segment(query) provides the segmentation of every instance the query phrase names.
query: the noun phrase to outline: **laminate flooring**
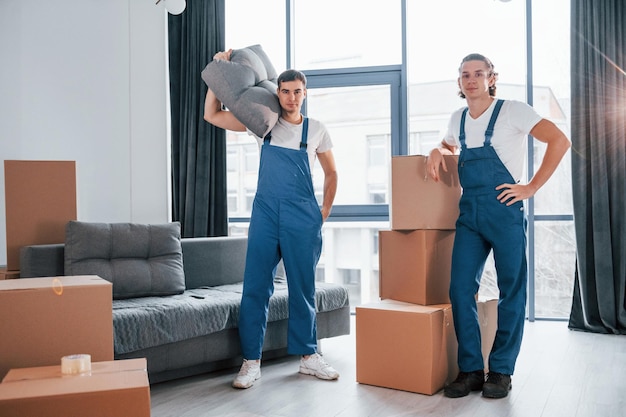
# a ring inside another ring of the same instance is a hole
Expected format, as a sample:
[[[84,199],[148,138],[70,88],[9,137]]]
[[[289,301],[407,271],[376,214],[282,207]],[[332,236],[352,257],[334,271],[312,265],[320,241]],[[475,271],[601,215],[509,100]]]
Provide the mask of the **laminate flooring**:
[[[356,352],[353,315],[351,335],[322,340],[321,346],[326,360],[342,374],[338,381],[324,381],[298,373],[299,358],[291,357],[269,360],[262,364],[262,377],[248,390],[237,390],[230,386],[238,368],[151,385],[152,417],[194,417],[209,416],[232,417],[399,417],[418,416],[441,417],[453,416],[466,417],[626,417],[626,336],[597,334],[568,330],[566,322],[543,321],[527,322],[521,351],[513,378],[513,388],[508,397],[497,400],[484,399],[477,391],[464,398],[452,399],[444,397],[442,391],[431,396],[356,383]]]

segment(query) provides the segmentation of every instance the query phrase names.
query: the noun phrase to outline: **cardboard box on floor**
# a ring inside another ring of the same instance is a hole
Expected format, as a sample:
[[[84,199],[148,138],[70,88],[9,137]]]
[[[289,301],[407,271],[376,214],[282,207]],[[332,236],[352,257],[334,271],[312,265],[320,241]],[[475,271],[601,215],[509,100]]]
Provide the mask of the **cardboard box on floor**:
[[[450,305],[423,306],[392,300],[384,300],[356,307],[356,344],[357,382],[372,385],[431,395],[443,388],[445,383],[453,380],[459,371],[456,362],[457,346]]]
[[[381,299],[390,299],[423,305],[427,305],[449,303],[449,292],[452,250],[455,230],[442,230],[384,231],[380,230],[379,235],[379,266],[380,270],[379,291]]]
[[[6,268],[0,268],[0,280],[11,279],[15,279],[20,277],[20,271],[7,270]]]
[[[4,417],[39,416],[54,417],[83,416],[114,417],[150,417],[150,391],[145,358],[92,363],[91,373],[84,375],[62,375],[60,365],[44,367],[13,369],[7,374],[0,385],[0,414]]]
[[[76,220],[77,215],[76,200],[76,172],[75,161],[48,161],[4,160],[5,184],[6,229],[7,251],[7,270],[14,271],[19,271],[19,252],[21,247],[27,245],[61,243],[65,241],[65,225],[70,220]]]
[[[392,157],[391,166],[392,173],[391,190],[390,218],[392,230],[408,230],[429,229],[450,230],[455,229],[455,224],[459,214],[459,203],[461,192],[457,168],[458,156],[450,155],[444,156],[448,171],[440,170],[440,179],[437,183],[426,173],[426,155],[412,155],[410,156],[398,156]]]
[[[113,359],[112,296],[112,283],[97,276],[69,276],[59,277],[16,279],[0,281],[0,379],[4,376],[9,369],[60,364],[63,356],[74,354],[90,354],[93,361],[108,361]]]

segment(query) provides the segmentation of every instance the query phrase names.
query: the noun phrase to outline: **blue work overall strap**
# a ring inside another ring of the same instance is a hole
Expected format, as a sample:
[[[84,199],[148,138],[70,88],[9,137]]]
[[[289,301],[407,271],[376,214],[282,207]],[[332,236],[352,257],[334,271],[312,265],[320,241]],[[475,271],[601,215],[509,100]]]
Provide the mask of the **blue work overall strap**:
[[[307,147],[308,131],[308,117],[304,117],[303,120],[302,134],[300,146],[300,149],[306,151]]]
[[[485,132],[485,140],[484,145],[486,146],[491,145],[491,139],[493,135],[494,128],[496,120],[498,116],[504,100],[498,99],[496,103],[487,128]],[[462,148],[466,148],[465,136],[465,124],[466,116],[468,112],[467,106],[463,111],[461,118],[459,140]]]
[[[301,141],[300,145],[300,149],[306,151],[308,135],[308,117],[303,117],[303,123]],[[271,138],[271,130],[264,138],[264,144],[268,144],[270,142]]]

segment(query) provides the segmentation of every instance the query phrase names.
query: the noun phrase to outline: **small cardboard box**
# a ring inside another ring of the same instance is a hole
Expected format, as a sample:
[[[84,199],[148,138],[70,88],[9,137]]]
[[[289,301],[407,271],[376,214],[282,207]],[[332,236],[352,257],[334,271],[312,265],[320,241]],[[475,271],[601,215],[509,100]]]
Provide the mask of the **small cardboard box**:
[[[455,230],[440,230],[388,231],[380,230],[379,235],[379,266],[380,270],[379,293],[381,299],[390,299],[423,305],[449,303],[449,292],[452,252]]]
[[[497,317],[498,299],[484,300],[477,300],[477,308],[481,334],[481,345],[484,363],[485,372],[488,372],[488,360],[490,352],[494,342],[497,329]]]
[[[9,369],[60,364],[63,356],[74,354],[90,354],[92,361],[102,361],[113,360],[112,291],[112,283],[97,276],[69,276],[65,277],[27,278],[0,281],[0,379],[4,376]]]
[[[413,155],[409,156],[398,156],[392,157],[391,166],[391,191],[390,218],[392,230],[407,230],[428,229],[453,230],[459,214],[459,203],[461,192],[457,168],[458,156],[450,155],[444,156],[448,171],[440,170],[440,181],[436,182],[426,173],[426,156],[420,155]]]
[[[6,226],[7,254],[7,270],[19,270],[19,252],[21,247],[27,245],[60,243],[65,241],[65,225],[70,220],[76,220],[77,215],[76,192],[76,161],[54,161],[4,160],[5,186]]]
[[[62,375],[60,365],[43,367],[12,369],[5,377],[0,385],[0,415],[7,417],[37,416],[56,417],[88,416],[111,417],[150,417],[150,391],[145,358],[92,363],[91,373],[82,375]]]
[[[423,306],[391,300],[385,300],[356,307],[356,370],[357,382],[377,386],[431,395],[443,388],[445,383],[455,379],[459,370],[456,364],[457,346],[450,304]]]

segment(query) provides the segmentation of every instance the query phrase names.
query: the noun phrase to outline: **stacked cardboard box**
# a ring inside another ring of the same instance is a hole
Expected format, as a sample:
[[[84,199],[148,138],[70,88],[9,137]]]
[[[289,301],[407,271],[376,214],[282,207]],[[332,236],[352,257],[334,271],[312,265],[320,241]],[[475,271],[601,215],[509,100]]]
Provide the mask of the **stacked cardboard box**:
[[[456,358],[457,346],[449,297],[451,263],[456,221],[458,217],[461,192],[457,169],[458,156],[444,156],[448,171],[440,173],[440,181],[436,182],[426,173],[426,155],[392,157],[391,209],[391,230],[379,231],[380,301],[356,308],[357,346],[357,382],[431,395],[437,392],[457,375],[458,369]],[[497,300],[478,303],[483,345],[483,355],[486,359],[495,335]]]
[[[6,219],[6,233],[7,261],[6,268],[0,271],[0,279],[19,278],[20,269],[19,260],[21,247],[28,245],[62,243],[65,239],[65,225],[70,220],[77,220],[76,191],[76,162],[70,161],[4,160]]]
[[[90,354],[93,361],[109,361],[114,359],[112,313],[112,283],[97,276],[65,276],[8,280],[0,281],[0,379],[11,369],[59,364],[63,356],[75,354]]]
[[[458,204],[461,192],[457,171],[457,156],[446,156],[448,171],[443,173],[440,181],[436,182],[426,174],[426,156],[417,155],[392,157],[391,205],[391,230],[379,231],[380,301],[356,308],[357,358],[357,382],[431,395],[439,391],[446,382],[457,376],[456,355],[457,347],[448,295],[455,223],[458,216]]]
[[[9,270],[8,271],[6,267],[0,267],[0,280],[11,279],[15,279],[20,277],[20,271]]]
[[[91,370],[88,374],[74,375],[62,374],[60,365],[13,369],[5,376],[0,386],[0,415],[8,417],[34,416],[63,417],[69,416],[134,417],[150,417],[150,391],[145,358],[123,360],[96,362],[91,365]]]

